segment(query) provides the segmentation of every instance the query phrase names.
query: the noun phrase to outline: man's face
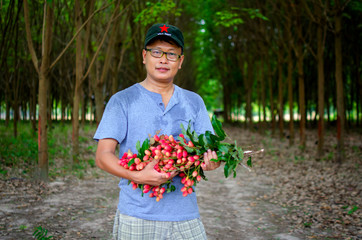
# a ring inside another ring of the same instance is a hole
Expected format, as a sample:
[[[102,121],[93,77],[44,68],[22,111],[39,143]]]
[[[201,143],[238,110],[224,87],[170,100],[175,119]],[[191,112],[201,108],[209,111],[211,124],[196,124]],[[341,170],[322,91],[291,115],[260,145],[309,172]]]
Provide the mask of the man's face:
[[[183,54],[179,59],[174,62],[167,59],[166,54],[165,54],[160,58],[153,57],[149,51],[143,50],[143,62],[146,66],[147,76],[148,79],[160,82],[171,82],[174,78],[181,66],[184,58]],[[175,45],[162,41],[158,40],[151,44],[147,46],[147,49],[155,49],[160,50],[164,52],[169,52],[181,55],[181,48]]]

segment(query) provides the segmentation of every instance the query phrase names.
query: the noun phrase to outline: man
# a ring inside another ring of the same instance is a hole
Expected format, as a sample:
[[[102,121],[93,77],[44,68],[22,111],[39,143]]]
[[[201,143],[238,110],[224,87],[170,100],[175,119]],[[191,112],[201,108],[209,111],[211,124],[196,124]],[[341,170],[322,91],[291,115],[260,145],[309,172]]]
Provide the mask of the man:
[[[146,67],[147,75],[143,81],[113,95],[107,104],[105,111],[94,137],[98,142],[96,157],[97,166],[106,171],[121,178],[119,199],[113,232],[115,239],[206,239],[205,231],[200,219],[195,192],[183,198],[181,190],[183,186],[180,182],[180,177],[175,173],[169,177],[165,174],[157,172],[154,168],[156,160],[150,163],[141,171],[130,171],[120,166],[118,162],[121,155],[129,150],[136,154],[136,145],[137,141],[143,142],[149,134],[153,135],[158,131],[162,134],[177,136],[181,133],[180,123],[187,126],[190,119],[195,131],[200,134],[208,130],[213,131],[207,111],[203,101],[200,96],[195,93],[180,88],[172,83],[184,60],[184,39],[182,33],[177,27],[166,24],[155,24],[147,31],[143,52],[143,63]],[[155,186],[161,185],[171,178],[173,178],[173,183],[176,187],[176,191],[164,194],[163,198],[160,202],[156,202],[155,198],[151,198],[146,195],[142,197],[140,189],[133,190],[131,185],[127,185],[129,180],[141,184],[147,184]],[[217,159],[216,153],[209,150],[204,156],[205,164],[202,168],[206,171],[215,169],[221,165],[209,159]],[[120,144],[120,156],[116,157],[115,152],[117,144]]]

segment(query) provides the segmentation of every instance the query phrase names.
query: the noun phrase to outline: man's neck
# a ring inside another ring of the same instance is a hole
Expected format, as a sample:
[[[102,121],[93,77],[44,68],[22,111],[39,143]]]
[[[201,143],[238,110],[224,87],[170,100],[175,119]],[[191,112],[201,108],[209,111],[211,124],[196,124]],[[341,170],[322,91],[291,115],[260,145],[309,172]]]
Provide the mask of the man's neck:
[[[163,103],[164,103],[165,108],[166,108],[173,94],[174,88],[173,82],[164,82],[166,83],[161,82],[157,82],[147,78],[143,81],[139,83],[146,89],[152,92],[154,92],[160,94],[161,94]]]
[[[173,92],[174,88],[173,82],[158,82],[147,78],[143,81],[139,83],[146,89],[152,92],[158,93],[162,95],[168,95]]]

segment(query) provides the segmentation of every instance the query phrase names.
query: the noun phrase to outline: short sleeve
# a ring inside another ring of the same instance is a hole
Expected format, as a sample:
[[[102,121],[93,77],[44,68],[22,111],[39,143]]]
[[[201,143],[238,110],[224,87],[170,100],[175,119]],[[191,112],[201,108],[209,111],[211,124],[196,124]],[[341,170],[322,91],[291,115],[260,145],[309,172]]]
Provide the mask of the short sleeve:
[[[114,139],[120,143],[125,139],[127,131],[127,117],[125,113],[124,106],[125,102],[117,94],[112,96],[107,104],[101,120],[95,134],[93,138],[96,140],[108,138]]]
[[[203,134],[207,131],[210,131],[211,133],[215,133],[214,132],[210,119],[208,112],[204,103],[203,99],[200,96],[199,106],[199,110],[196,121],[195,120],[194,128],[197,134]]]

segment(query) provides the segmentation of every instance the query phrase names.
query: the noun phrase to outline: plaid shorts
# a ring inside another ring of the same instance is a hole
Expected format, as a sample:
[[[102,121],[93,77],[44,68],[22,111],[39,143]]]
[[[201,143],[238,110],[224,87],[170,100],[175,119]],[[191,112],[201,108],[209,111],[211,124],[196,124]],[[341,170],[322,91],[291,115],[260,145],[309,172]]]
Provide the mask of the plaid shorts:
[[[204,227],[200,219],[199,218],[191,220],[185,221],[174,222],[168,221],[151,221],[125,215],[119,213],[117,209],[113,230],[113,238],[116,240],[183,240],[205,240],[207,239]]]

